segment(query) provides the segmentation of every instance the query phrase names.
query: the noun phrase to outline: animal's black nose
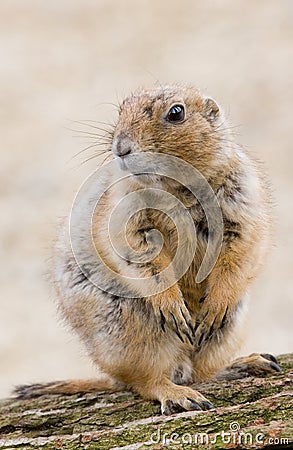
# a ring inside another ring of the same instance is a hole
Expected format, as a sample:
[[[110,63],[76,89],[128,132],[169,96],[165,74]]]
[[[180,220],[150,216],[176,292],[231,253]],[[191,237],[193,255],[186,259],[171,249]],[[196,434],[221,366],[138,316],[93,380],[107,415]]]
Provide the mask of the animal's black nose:
[[[120,156],[124,156],[130,153],[131,151],[131,147],[129,143],[120,140],[119,142],[118,140],[116,147],[117,155]]]
[[[133,146],[133,142],[123,133],[119,133],[119,134],[115,139],[113,143],[112,149],[114,154],[118,156],[125,156],[132,152]]]

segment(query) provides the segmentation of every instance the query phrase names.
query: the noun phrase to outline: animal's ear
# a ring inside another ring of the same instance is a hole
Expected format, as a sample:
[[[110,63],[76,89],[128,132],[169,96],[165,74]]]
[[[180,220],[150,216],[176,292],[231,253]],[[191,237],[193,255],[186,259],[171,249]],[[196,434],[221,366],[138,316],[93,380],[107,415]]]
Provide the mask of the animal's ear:
[[[217,103],[211,98],[206,98],[204,101],[203,109],[204,115],[210,122],[213,122],[219,117],[220,113],[220,109]]]

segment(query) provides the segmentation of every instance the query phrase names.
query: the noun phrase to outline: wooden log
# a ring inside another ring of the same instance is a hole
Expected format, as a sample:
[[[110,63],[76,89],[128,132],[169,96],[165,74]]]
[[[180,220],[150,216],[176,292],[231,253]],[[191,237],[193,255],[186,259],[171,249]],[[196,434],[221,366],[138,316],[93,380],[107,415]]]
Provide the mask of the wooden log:
[[[111,393],[97,393],[67,396],[45,396],[28,400],[20,400],[12,398],[0,401],[0,448],[9,449],[71,449],[108,449],[160,449],[164,448],[189,449],[203,449],[208,450],[232,448],[251,449],[288,449],[293,447],[293,353],[277,357],[283,370],[270,378],[249,378],[228,382],[207,383],[201,387],[201,392],[216,406],[215,410],[200,412],[195,411],[178,413],[167,417],[160,414],[159,404],[142,400],[138,395],[129,392]]]

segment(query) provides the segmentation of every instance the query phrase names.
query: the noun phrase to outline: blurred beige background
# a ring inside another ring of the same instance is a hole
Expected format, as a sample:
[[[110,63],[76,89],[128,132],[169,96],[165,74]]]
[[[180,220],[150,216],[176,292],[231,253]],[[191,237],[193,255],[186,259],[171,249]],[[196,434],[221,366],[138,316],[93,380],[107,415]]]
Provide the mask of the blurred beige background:
[[[94,375],[94,370],[77,341],[58,320],[47,276],[48,260],[58,218],[68,212],[75,193],[84,179],[96,166],[96,160],[80,164],[94,152],[90,150],[77,158],[70,159],[87,145],[86,139],[77,139],[65,127],[72,127],[69,121],[89,119],[107,121],[115,119],[115,109],[105,102],[115,102],[140,85],[151,86],[158,80],[165,82],[175,81],[193,83],[216,98],[224,106],[233,124],[237,125],[238,139],[264,161],[274,189],[276,204],[276,245],[262,275],[253,287],[246,345],[241,352],[260,351],[279,353],[293,350],[292,313],[292,232],[293,226],[292,181],[293,35],[293,2],[289,0],[205,0],[162,1],[64,0],[0,0],[0,115],[1,139],[0,192],[1,234],[0,383],[0,396],[6,396],[13,384]]]

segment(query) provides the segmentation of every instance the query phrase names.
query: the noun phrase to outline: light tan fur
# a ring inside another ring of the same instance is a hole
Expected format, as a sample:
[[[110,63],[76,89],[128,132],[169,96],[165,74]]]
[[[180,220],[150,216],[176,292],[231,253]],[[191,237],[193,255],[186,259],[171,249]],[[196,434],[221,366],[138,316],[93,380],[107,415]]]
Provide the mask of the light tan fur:
[[[127,155],[119,155],[127,148],[132,154],[145,152],[162,153],[178,157],[195,167],[206,179],[214,191],[222,211],[224,227],[223,244],[214,268],[204,281],[197,285],[195,279],[207,245],[206,224],[202,209],[187,189],[166,178],[151,176],[133,176],[114,186],[105,193],[93,216],[93,233],[95,245],[107,265],[120,274],[140,278],[160,273],[173,260],[177,244],[176,230],[171,220],[158,210],[142,210],[129,220],[126,230],[128,242],[138,253],[147,249],[146,236],[150,229],[159,229],[164,237],[164,245],[160,253],[150,262],[130,263],[116,254],[111,245],[108,234],[108,224],[112,210],[125,195],[145,187],[157,187],[178,197],[192,216],[197,232],[197,246],[193,261],[187,272],[164,292],[144,297],[139,287],[125,281],[124,290],[133,293],[133,298],[112,295],[93,285],[82,273],[73,256],[67,231],[61,234],[55,250],[55,282],[62,315],[83,341],[94,363],[109,377],[109,381],[67,382],[36,389],[35,393],[91,391],[97,389],[130,387],[146,398],[160,400],[164,414],[168,414],[178,409],[208,409],[213,406],[198,392],[185,385],[210,379],[229,364],[239,345],[246,308],[246,294],[248,286],[257,274],[271,242],[270,231],[271,216],[268,190],[259,166],[251,158],[246,151],[234,142],[233,136],[222,112],[216,103],[192,87],[174,85],[148,90],[141,90],[128,97],[120,106],[119,118],[113,133],[112,150],[115,157],[127,166]],[[186,117],[182,123],[171,123],[165,118],[173,104],[184,105]],[[99,270],[91,250],[83,240],[84,229],[80,225],[80,246],[89,257],[87,270],[94,272]],[[262,373],[278,370],[274,360],[263,356],[252,358],[254,366],[262,366]],[[107,174],[100,181],[101,193],[111,178],[111,174]],[[119,241],[122,230],[117,223],[116,237]]]

